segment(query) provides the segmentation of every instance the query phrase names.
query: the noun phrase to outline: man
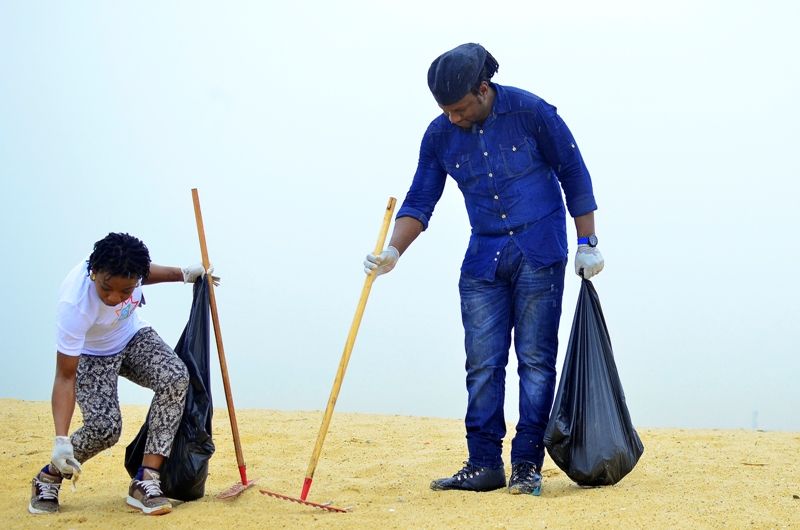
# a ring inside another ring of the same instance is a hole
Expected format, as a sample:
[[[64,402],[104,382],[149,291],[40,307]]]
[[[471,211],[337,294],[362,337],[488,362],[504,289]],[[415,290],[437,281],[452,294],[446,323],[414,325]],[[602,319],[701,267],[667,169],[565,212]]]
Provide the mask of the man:
[[[513,329],[519,376],[519,419],[511,450],[512,470],[508,486],[509,492],[539,495],[544,454],[543,437],[553,399],[556,372],[557,338],[567,254],[565,211],[562,189],[578,235],[575,272],[587,279],[600,272],[604,264],[594,232],[595,203],[590,176],[571,133],[552,106],[530,92],[490,82],[500,65],[480,44],[467,43],[445,53],[432,62],[428,72],[428,85],[443,114],[432,121],[423,136],[416,174],[398,215],[389,246],[378,255],[369,254],[364,264],[366,273],[383,274],[393,269],[401,255],[427,226],[436,204],[442,194],[447,174],[455,179],[464,196],[472,233],[462,266],[459,286],[465,338],[468,402],[465,420],[469,458],[462,469],[452,476],[432,481],[431,489],[489,491],[507,486],[502,457],[502,441],[506,432],[504,414],[505,373]]]

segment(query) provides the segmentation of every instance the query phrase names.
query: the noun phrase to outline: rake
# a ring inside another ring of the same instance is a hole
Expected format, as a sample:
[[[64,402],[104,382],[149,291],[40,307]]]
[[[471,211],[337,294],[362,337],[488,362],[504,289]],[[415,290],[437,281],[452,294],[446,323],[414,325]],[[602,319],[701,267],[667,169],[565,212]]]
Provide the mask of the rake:
[[[232,432],[236,456],[241,481],[216,495],[217,499],[230,499],[236,497],[254,484],[254,480],[248,481],[242,452],[233,400],[228,373],[216,303],[213,278],[211,274],[207,274],[211,314],[219,359],[223,384]],[[203,269],[208,270],[210,266],[199,199],[198,190],[193,188],[192,193],[196,222],[202,257]]]
[[[360,297],[345,345],[317,438],[307,470],[299,499],[261,489],[260,493],[277,498],[311,506],[333,512],[347,512],[347,509],[335,507],[330,504],[318,504],[306,500],[311,486],[316,468],[338,396],[352,351],[371,288],[376,276],[374,271],[366,276]],[[397,200],[390,196],[385,212],[374,254],[378,255],[382,252]]]

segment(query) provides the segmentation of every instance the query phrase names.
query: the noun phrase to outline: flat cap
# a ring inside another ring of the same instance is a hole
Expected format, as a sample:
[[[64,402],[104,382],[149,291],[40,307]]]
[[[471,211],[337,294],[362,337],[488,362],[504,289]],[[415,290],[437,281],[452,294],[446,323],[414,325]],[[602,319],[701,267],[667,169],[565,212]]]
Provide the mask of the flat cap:
[[[487,61],[487,55],[491,60],[491,67],[487,73],[489,78],[496,72],[498,64],[482,45],[474,43],[466,43],[442,54],[432,62],[428,71],[428,85],[436,101],[441,105],[449,105],[457,102],[465,96],[477,83]]]

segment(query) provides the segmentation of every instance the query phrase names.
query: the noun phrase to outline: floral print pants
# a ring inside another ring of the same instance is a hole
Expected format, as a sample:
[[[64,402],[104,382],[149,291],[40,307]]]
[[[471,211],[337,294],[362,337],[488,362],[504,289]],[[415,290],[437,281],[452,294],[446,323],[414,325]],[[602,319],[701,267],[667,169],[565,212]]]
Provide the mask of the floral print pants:
[[[122,422],[118,396],[118,377],[122,376],[139,385],[155,391],[148,418],[148,433],[144,453],[168,457],[182,416],[189,379],[186,367],[170,346],[166,344],[152,328],[147,327],[139,330],[120,353],[112,356],[97,356],[81,355],[78,366],[76,384],[76,400],[82,413],[84,423],[71,437],[75,458],[82,463],[119,441],[122,428]]]

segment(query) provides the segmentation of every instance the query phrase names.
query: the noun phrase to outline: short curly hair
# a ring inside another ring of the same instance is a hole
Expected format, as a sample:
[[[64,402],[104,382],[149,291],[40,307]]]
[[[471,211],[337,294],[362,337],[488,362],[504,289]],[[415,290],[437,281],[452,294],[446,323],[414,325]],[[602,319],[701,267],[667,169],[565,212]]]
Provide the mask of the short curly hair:
[[[126,233],[109,233],[108,235],[94,244],[93,251],[87,261],[87,273],[103,271],[113,276],[121,276],[129,278],[135,277],[144,280],[149,276],[151,262],[149,252],[145,244],[137,238]]]

